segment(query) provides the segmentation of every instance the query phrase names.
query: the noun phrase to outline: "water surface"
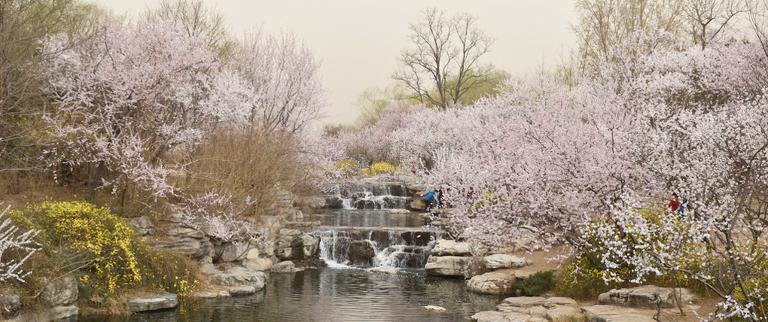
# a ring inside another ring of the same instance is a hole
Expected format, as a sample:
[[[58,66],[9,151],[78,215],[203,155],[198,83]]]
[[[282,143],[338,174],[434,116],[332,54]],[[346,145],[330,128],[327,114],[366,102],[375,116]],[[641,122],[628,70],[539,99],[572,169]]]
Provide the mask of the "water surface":
[[[493,310],[502,298],[471,293],[467,290],[463,280],[425,276],[424,270],[408,270],[396,275],[370,272],[360,269],[317,268],[291,274],[272,274],[264,291],[252,296],[206,300],[186,304],[179,310],[134,315],[128,318],[114,318],[108,321],[306,321],[466,321],[474,313],[484,310]],[[424,309],[423,305],[437,305],[446,308],[447,312],[434,312]]]

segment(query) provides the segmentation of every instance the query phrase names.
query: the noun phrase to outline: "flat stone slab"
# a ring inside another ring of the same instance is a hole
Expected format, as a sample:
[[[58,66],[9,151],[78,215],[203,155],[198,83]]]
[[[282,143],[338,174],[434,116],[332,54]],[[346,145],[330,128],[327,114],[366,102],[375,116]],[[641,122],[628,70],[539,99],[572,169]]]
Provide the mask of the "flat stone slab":
[[[399,273],[399,269],[395,267],[374,267],[369,269],[369,273],[370,272],[395,275]]]
[[[127,301],[128,311],[132,313],[152,311],[174,308],[178,306],[178,299],[176,294],[168,293],[164,294],[160,294],[147,296],[129,297]]]
[[[241,296],[254,294],[256,292],[256,288],[253,286],[245,285],[243,286],[236,286],[230,287],[227,289],[228,293],[232,296]]]
[[[608,305],[594,305],[580,308],[589,322],[655,322],[653,317],[656,312],[655,310],[642,310],[618,306]]]
[[[679,297],[683,304],[695,303],[697,300],[696,296],[689,290],[684,288],[673,289],[651,285],[645,285],[640,287],[630,288],[616,289],[600,294],[598,298],[598,303],[605,305],[619,305],[628,307],[656,309],[657,303],[663,308],[669,308],[676,307],[676,296]]]
[[[493,254],[493,255],[484,256],[483,260],[486,268],[490,269],[513,268],[519,268],[528,265],[529,263],[525,258],[517,256],[506,254]]]
[[[496,311],[481,311],[471,316],[471,320],[479,322],[531,322],[536,321],[537,318],[527,314],[517,313],[508,313]]]

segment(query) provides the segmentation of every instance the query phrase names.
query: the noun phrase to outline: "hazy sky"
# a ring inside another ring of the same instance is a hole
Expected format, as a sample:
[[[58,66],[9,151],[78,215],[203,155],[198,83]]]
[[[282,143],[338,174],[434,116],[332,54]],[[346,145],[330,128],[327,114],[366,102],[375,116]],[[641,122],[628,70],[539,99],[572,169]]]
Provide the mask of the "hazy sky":
[[[408,46],[407,39],[409,23],[418,20],[423,10],[429,7],[439,7],[451,13],[467,12],[479,18],[479,27],[496,40],[485,60],[513,74],[525,74],[545,66],[551,66],[559,62],[573,46],[574,40],[571,26],[575,21],[573,0],[330,0],[207,0],[210,6],[219,10],[225,17],[231,32],[238,36],[255,26],[261,25],[269,32],[291,32],[301,39],[313,50],[321,62],[321,74],[327,102],[322,123],[352,122],[358,114],[354,101],[366,88],[383,87],[393,83],[390,75],[399,68],[397,59],[402,49]],[[157,4],[158,0],[94,0],[99,4],[117,13],[135,14]]]

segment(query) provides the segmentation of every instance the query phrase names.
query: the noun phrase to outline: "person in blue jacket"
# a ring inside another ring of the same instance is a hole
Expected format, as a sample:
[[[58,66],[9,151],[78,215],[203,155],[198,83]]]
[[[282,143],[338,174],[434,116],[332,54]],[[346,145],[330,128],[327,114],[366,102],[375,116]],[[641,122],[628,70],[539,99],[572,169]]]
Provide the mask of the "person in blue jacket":
[[[435,206],[436,206],[437,199],[436,192],[432,190],[431,190],[424,194],[423,193],[422,199],[426,206],[426,211],[428,212]]]

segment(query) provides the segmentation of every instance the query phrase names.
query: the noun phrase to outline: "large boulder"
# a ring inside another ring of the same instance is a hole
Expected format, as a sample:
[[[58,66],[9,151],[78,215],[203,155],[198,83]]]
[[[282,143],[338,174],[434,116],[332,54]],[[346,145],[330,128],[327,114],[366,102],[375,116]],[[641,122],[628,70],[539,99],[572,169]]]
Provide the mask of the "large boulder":
[[[144,296],[130,297],[127,300],[128,311],[132,313],[144,312],[168,309],[174,308],[178,306],[178,299],[176,294],[167,293],[165,294],[160,294]]]
[[[135,231],[139,236],[145,236],[150,235],[154,233],[154,224],[150,218],[146,216],[142,216],[138,217],[132,218],[128,221],[129,224]]]
[[[375,256],[375,250],[373,246],[369,241],[365,240],[355,240],[350,242],[348,250],[348,258],[351,264],[355,265],[364,266],[370,266]]]
[[[483,261],[486,268],[491,270],[505,268],[520,268],[529,264],[525,258],[507,254],[494,254],[483,257]]]
[[[289,261],[284,261],[276,264],[272,266],[271,271],[271,272],[276,273],[287,273],[296,272],[297,270],[293,262]]]
[[[474,292],[483,294],[506,295],[513,294],[514,292],[513,285],[516,280],[514,272],[510,270],[501,270],[497,271],[494,271],[472,277],[467,283],[469,289]]]
[[[210,256],[213,250],[213,246],[207,237],[201,232],[197,230],[185,227],[178,226],[172,228],[167,231],[167,235],[161,239],[151,242],[150,245],[155,248],[176,252],[188,255],[196,259],[202,258],[206,256]]]
[[[300,236],[302,243],[303,250],[303,254],[305,258],[310,258],[318,253],[319,247],[319,238],[306,233]]]
[[[43,299],[52,306],[67,306],[77,301],[78,297],[78,283],[76,278],[71,275],[67,275],[61,278],[48,281],[45,277],[43,280],[45,286],[41,295]]]
[[[251,246],[249,243],[228,243],[223,243],[214,247],[215,253],[219,256],[219,260],[225,262],[231,262],[243,260],[248,251]]]
[[[614,289],[599,295],[598,300],[599,304],[610,305],[618,305],[630,307],[655,309],[659,305],[664,308],[676,307],[676,297],[681,298],[683,304],[691,303],[696,301],[696,297],[690,290],[683,288],[676,289],[660,287],[652,285],[647,285],[633,288]]]
[[[280,260],[302,259],[304,256],[303,243],[301,237],[301,231],[293,229],[281,229],[278,234],[278,237],[275,243],[275,254]]]
[[[430,256],[427,261],[425,268],[427,274],[437,276],[445,276],[464,277],[471,257],[457,256]]]
[[[237,266],[233,266],[220,273],[209,275],[208,279],[211,284],[223,286],[238,286],[249,285],[254,287],[258,290],[260,290],[264,287],[266,279],[265,273],[260,271],[251,271],[243,267]]]
[[[270,270],[273,265],[273,261],[269,258],[263,257],[259,249],[255,248],[250,248],[246,254],[245,258],[242,262],[243,266],[250,270],[255,271],[266,271]]]
[[[589,322],[656,322],[653,317],[657,311],[653,310],[640,310],[631,308],[621,307],[610,305],[595,305],[591,306],[582,307],[582,311]]]
[[[273,263],[271,259],[258,257],[251,259],[246,259],[242,264],[248,269],[254,271],[268,271],[273,267]]]
[[[440,239],[436,241],[436,242],[434,247],[431,252],[432,255],[445,256],[469,256],[471,255],[469,243],[463,242],[457,242],[453,240]]]

